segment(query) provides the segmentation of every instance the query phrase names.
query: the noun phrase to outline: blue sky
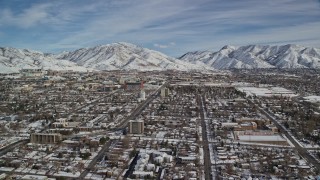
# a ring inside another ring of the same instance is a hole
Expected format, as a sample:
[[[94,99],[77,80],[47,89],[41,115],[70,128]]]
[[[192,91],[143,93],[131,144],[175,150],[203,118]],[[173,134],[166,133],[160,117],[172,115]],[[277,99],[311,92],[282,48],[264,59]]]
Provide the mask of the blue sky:
[[[0,47],[7,47],[25,48],[56,53],[66,50],[71,50],[86,47],[117,42],[130,42],[151,49],[157,50],[169,55],[177,57],[189,51],[200,50],[218,50],[225,45],[233,45],[238,46],[252,44],[298,44],[307,46],[320,47],[320,0],[314,0],[192,0],[53,0],[0,0]]]

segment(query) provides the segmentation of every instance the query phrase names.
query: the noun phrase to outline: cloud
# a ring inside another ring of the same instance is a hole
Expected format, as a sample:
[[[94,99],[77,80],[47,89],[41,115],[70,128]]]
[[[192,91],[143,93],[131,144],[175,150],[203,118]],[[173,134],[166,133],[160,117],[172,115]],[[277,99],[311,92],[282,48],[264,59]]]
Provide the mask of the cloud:
[[[174,0],[163,0],[159,1],[139,0],[134,1],[126,0],[95,0],[92,4],[84,0],[56,1],[43,0],[35,4],[28,3],[24,6],[5,6],[0,3],[0,30],[7,35],[0,41],[9,43],[13,46],[24,44],[30,48],[35,47],[40,50],[51,51],[66,50],[122,41],[134,43],[144,47],[157,49],[170,55],[179,55],[188,51],[206,49],[218,49],[227,44],[234,45],[264,43],[292,43],[296,42],[308,44],[320,44],[313,40],[318,38],[320,13],[320,7],[318,1],[285,0],[270,0],[263,3],[255,0],[231,0],[227,2],[219,0]],[[36,39],[32,34],[37,34]]]
[[[141,3],[129,3],[132,1],[127,1],[128,3],[124,5],[119,6],[115,5],[110,11],[103,12],[92,20],[87,23],[85,27],[79,29],[74,32],[70,36],[63,39],[56,45],[67,44],[71,44],[75,43],[84,46],[90,45],[100,41],[103,39],[110,41],[127,41],[144,43],[147,42],[157,41],[166,36],[159,34],[156,32],[147,32],[146,27],[155,23],[161,23],[161,21],[165,19],[169,19],[173,16],[181,14],[189,8],[180,9],[182,1],[178,1],[173,3],[171,1],[171,6],[166,6],[169,8],[162,8],[167,5],[161,3],[166,2],[169,3],[169,1],[160,1],[162,2],[154,1],[137,1]],[[84,40],[79,44],[79,39]]]
[[[187,51],[206,50],[216,51],[220,49],[225,45],[231,45],[238,46],[254,44],[274,45],[293,44],[298,44],[308,46],[320,47],[320,37],[318,36],[320,28],[320,22],[316,22],[312,23],[308,23],[282,27],[275,27],[252,32],[242,32],[241,34],[237,35],[224,34],[218,37],[214,37],[209,35],[197,40],[190,39],[190,40],[184,43],[183,51],[179,54],[177,54],[178,56],[183,54]]]
[[[255,0],[239,1],[233,1],[233,3],[227,3],[220,1],[200,1],[197,3],[190,3],[194,1],[183,1],[141,1],[131,4],[128,2],[120,7],[116,6],[108,11],[107,15],[103,13],[85,26],[62,40],[57,44],[78,44],[81,46],[87,46],[103,40],[110,42],[123,41],[135,42],[145,44],[153,41],[164,41],[172,39],[177,42],[181,40],[186,42],[191,41],[197,41],[205,43],[205,40],[213,40],[227,33],[230,38],[240,35],[247,32],[254,33],[260,29],[270,29],[302,23],[307,19],[312,20],[312,16],[319,14],[319,8],[314,7],[311,3],[307,3],[293,0],[275,1],[269,1],[263,5]],[[167,44],[156,43],[152,46],[167,50]],[[79,43],[79,39],[84,40]],[[179,43],[182,47],[184,43]]]
[[[173,46],[177,45],[174,43],[176,42],[171,42],[167,44],[161,44],[155,43],[154,46],[155,47],[163,49]]]
[[[54,1],[56,2],[48,1],[42,1],[42,3],[36,4],[31,4],[23,9],[17,10],[13,8],[5,8],[0,11],[0,24],[7,26],[8,25],[26,29],[27,28],[35,27],[42,24],[46,28],[57,28],[57,26],[63,30],[68,29],[68,26],[74,25],[78,26],[80,22],[86,18],[91,19],[97,14],[96,10],[101,7],[102,3],[97,1],[94,3],[89,4],[85,1],[81,2],[81,1],[74,2],[70,1],[65,2],[61,1]]]
[[[40,5],[35,5],[28,9],[26,9],[22,12],[18,14],[14,14],[10,9],[4,9],[0,14],[0,24],[4,25],[4,24],[8,25],[12,25],[24,28],[28,28],[41,22],[46,20],[47,17],[48,19],[48,13],[47,11],[50,6],[50,4],[38,4]]]
[[[166,45],[156,44],[158,43],[154,44],[154,46],[160,48],[165,49],[163,48],[168,48],[168,45]]]

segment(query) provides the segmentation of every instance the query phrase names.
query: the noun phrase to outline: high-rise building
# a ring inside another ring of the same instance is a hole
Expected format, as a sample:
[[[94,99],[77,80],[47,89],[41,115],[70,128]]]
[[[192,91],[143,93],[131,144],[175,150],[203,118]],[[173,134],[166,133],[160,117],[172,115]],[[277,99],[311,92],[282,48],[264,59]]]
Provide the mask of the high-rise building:
[[[132,134],[143,134],[144,132],[144,121],[142,120],[130,120],[129,123],[129,133]]]
[[[31,143],[48,144],[56,143],[62,140],[62,135],[58,133],[34,133],[30,135],[30,141]]]
[[[168,96],[170,92],[168,88],[162,88],[161,91],[161,97],[167,97]]]
[[[144,89],[144,82],[142,81],[131,82],[127,81],[129,82],[126,81],[124,85],[124,89],[129,91],[140,90]]]
[[[144,100],[146,99],[145,96],[146,95],[144,90],[141,90],[139,94],[139,99],[143,101]]]

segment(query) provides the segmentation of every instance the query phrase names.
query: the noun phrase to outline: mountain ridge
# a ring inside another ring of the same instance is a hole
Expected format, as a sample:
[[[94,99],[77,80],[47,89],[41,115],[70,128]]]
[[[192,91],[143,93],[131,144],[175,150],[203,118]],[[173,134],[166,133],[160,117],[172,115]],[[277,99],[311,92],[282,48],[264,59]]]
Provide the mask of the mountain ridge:
[[[228,45],[224,46],[218,51],[195,51],[186,53],[178,58],[174,58],[157,51],[145,48],[132,44],[124,42],[119,42],[110,44],[100,45],[94,47],[82,48],[72,51],[66,51],[57,54],[47,53],[26,49],[19,49],[8,47],[0,47],[0,73],[15,72],[22,68],[39,68],[57,70],[72,70],[76,71],[99,70],[139,70],[143,71],[158,70],[169,70],[167,69],[187,71],[194,70],[200,71],[217,70],[223,70],[236,68],[239,69],[244,68],[248,69],[257,68],[320,68],[320,49],[311,47],[307,47],[291,44],[277,46],[263,45],[257,45],[235,46]]]
[[[185,54],[178,58],[178,59],[195,64],[200,62],[201,63],[209,66],[215,69],[250,68],[248,69],[257,68],[320,68],[320,49],[291,44],[276,46],[265,45],[261,45],[233,46],[225,46],[218,51],[201,51],[189,52]]]
[[[41,68],[47,70],[47,69],[56,70],[68,70],[83,71],[87,71],[87,69],[80,66],[72,62],[65,60],[58,60],[52,57],[52,55],[47,54],[37,51],[26,49],[18,49],[10,47],[0,47],[0,73],[10,73],[19,72],[20,69],[25,68]]]
[[[172,57],[170,57],[160,52],[141,47],[136,45],[124,42],[114,43],[105,45],[101,45],[90,48],[84,48],[69,52],[60,53],[55,56],[58,59],[66,59],[85,67],[88,67],[100,70],[116,70],[114,69],[128,70],[137,69],[146,71],[153,70],[165,70],[169,69],[182,70],[201,69],[205,69],[207,66],[201,67],[194,67],[188,63]]]

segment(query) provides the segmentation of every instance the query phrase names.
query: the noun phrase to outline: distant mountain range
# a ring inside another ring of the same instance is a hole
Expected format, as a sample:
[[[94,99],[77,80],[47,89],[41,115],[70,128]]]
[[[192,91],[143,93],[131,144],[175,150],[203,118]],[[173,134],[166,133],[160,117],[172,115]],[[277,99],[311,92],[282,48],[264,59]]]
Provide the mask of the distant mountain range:
[[[128,43],[121,42],[111,44],[98,46],[91,48],[85,48],[70,52],[64,52],[54,56],[58,59],[69,60],[87,68],[91,68],[99,70],[140,70],[144,71],[155,70],[166,70],[170,69],[181,70],[202,69],[208,66],[194,66],[187,62],[174,58],[168,56],[160,52],[140,47],[136,45]]]
[[[190,52],[183,55],[179,59],[193,64],[206,65],[214,69],[228,69],[235,68],[237,69],[246,68],[250,69],[255,68],[320,68],[320,49],[314,48],[309,48],[301,46],[288,44],[289,45],[277,46],[272,46],[252,45],[236,47],[232,46],[225,46],[220,50],[216,52],[208,51],[200,51]]]
[[[73,62],[66,60],[59,60],[53,57],[51,56],[53,55],[46,54],[39,52],[25,49],[23,50],[12,48],[1,48],[0,46],[0,73],[6,73],[17,72],[20,70],[18,69],[27,68],[39,68],[57,70],[68,70],[83,71],[87,71],[87,68],[80,66]]]
[[[167,70],[169,69],[186,71],[191,70],[217,70],[237,68],[238,69],[245,68],[249,69],[256,68],[320,68],[320,49],[315,48],[311,48],[295,45],[271,46],[253,45],[236,47],[232,46],[225,46],[220,50],[216,52],[210,51],[201,51],[189,52],[178,58],[170,57],[162,53],[152,50],[144,48],[128,43],[121,42],[106,45],[102,45],[90,48],[84,48],[69,52],[63,52],[59,54],[47,54],[40,52],[25,49],[23,50],[5,47],[0,49],[0,73],[15,72],[22,68],[39,68],[57,70],[72,70],[76,71],[97,70],[139,70],[143,71],[158,70]]]

